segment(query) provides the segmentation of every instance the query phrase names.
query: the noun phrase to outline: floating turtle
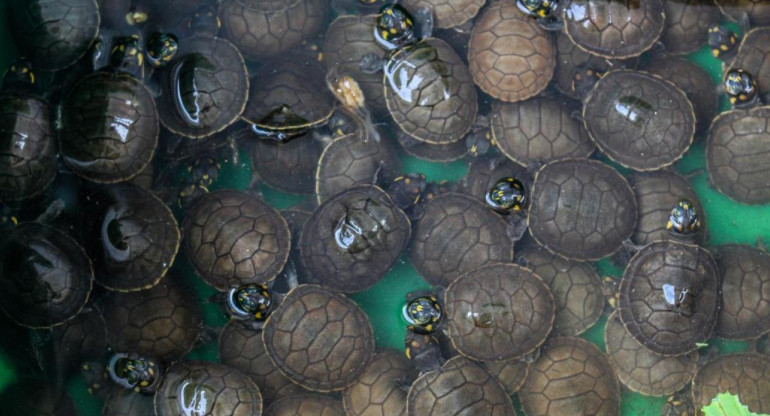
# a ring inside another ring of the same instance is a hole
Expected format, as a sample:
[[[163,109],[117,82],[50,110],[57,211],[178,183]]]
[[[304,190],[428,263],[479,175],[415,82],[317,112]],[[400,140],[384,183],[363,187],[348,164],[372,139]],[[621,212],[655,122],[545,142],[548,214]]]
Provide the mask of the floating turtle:
[[[770,360],[767,356],[755,353],[737,353],[718,357],[709,362],[698,370],[693,380],[692,387],[692,397],[695,408],[700,409],[711,404],[712,399],[719,393],[729,392],[739,397],[741,403],[748,407],[752,412],[763,413],[770,413],[770,387],[764,382],[770,374]]]

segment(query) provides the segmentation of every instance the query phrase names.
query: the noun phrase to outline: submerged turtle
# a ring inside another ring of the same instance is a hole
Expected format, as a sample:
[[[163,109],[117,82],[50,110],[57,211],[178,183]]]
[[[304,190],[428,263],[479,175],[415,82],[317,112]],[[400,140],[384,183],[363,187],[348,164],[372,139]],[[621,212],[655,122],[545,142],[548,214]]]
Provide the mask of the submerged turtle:
[[[684,1],[663,1],[665,16],[665,27],[660,39],[668,52],[676,54],[686,54],[696,51],[708,41],[708,29],[719,19],[719,14],[712,4],[698,0],[686,0]]]
[[[712,400],[718,393],[729,392],[739,397],[742,404],[748,407],[751,412],[764,413],[770,412],[770,387],[765,381],[770,375],[770,359],[765,355],[754,353],[738,353],[717,357],[698,370],[693,380],[692,387],[692,397],[695,408],[700,409],[710,404]]]
[[[5,407],[4,412],[9,416],[74,416],[78,414],[72,399],[65,391],[51,383],[51,380],[27,378],[10,384],[4,388],[0,397]]]
[[[273,143],[259,140],[254,142],[249,152],[256,180],[262,181],[272,188],[291,193],[302,194],[312,194],[315,190],[315,182],[314,178],[318,164],[325,147],[321,141],[311,137],[306,137],[299,140],[294,140],[282,143]]]
[[[714,0],[722,13],[731,20],[743,24],[748,23],[754,26],[765,26],[770,25],[770,7],[765,0]]]
[[[713,56],[723,61],[723,66],[734,58],[736,52],[739,46],[740,37],[726,25],[712,25],[708,31],[708,43]]]
[[[402,354],[393,350],[384,350],[376,355],[374,359],[370,362],[360,379],[344,391],[342,397],[345,410],[349,416],[361,416],[377,414],[390,415],[403,415],[406,411],[406,400],[408,388],[417,376],[415,370]]]

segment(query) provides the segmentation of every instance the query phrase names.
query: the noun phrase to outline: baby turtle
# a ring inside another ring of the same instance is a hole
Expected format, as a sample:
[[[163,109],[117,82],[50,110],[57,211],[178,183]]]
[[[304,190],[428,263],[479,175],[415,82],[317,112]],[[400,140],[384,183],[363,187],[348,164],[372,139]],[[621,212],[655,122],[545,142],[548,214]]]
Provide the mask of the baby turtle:
[[[696,51],[708,41],[708,29],[718,21],[720,15],[713,4],[697,0],[685,0],[683,1],[663,1],[665,16],[665,27],[660,39],[668,52],[675,54],[687,54]]]
[[[184,414],[226,414],[236,416],[259,416],[262,411],[262,400],[259,389],[254,382],[241,372],[235,369],[222,364],[198,361],[180,361],[169,368],[154,398],[155,415],[160,416],[168,416]]]
[[[348,189],[335,195],[323,203],[313,214],[304,228],[299,244],[301,263],[307,272],[306,281],[323,285],[328,288],[345,293],[353,293],[365,290],[382,278],[401,255],[409,240],[411,229],[407,216],[399,209],[382,189],[371,185],[364,185]]]
[[[647,0],[643,1],[633,0],[574,0],[565,5],[563,12],[565,32],[576,45],[589,53],[611,59],[623,59],[637,56],[649,49],[658,41],[665,26],[665,13],[662,0]]]
[[[162,377],[161,370],[158,364],[155,360],[145,358],[133,353],[116,353],[111,357],[106,369],[105,374],[120,387],[133,391],[136,393],[153,394],[157,388]]]
[[[749,339],[758,337],[770,331],[770,282],[770,256],[764,251],[746,245],[725,245],[717,248],[715,257],[721,279],[721,307],[715,329],[715,336],[726,339]]]
[[[264,416],[343,416],[346,414],[343,406],[338,399],[325,395],[304,393],[284,397],[271,404],[264,412]]]
[[[416,225],[411,249],[409,255],[415,267],[423,278],[432,284],[446,286],[461,275],[491,263],[507,263],[513,261],[513,244],[506,234],[506,222],[498,215],[473,198],[462,194],[450,192],[432,198],[424,203],[424,215]]]
[[[695,236],[701,230],[702,224],[698,213],[693,202],[688,199],[679,199],[674,206],[669,215],[669,219],[666,226],[667,230],[678,238],[685,238]]]
[[[525,167],[540,164],[563,157],[587,157],[593,153],[596,147],[580,122],[573,118],[567,106],[551,98],[537,97],[517,103],[494,103],[490,117],[492,136],[499,150],[513,161]]]
[[[253,170],[258,180],[262,181],[269,186],[280,191],[298,194],[312,194],[315,190],[315,182],[314,178],[320,157],[324,149],[324,143],[309,136],[299,140],[294,140],[282,143],[275,143],[258,140],[253,142],[253,147],[249,148]]]
[[[408,10],[418,11],[423,8],[427,8],[435,19],[435,27],[441,29],[451,28],[462,25],[475,17],[479,11],[484,6],[485,0],[403,0],[402,3]]]
[[[627,266],[620,284],[618,308],[621,321],[632,336],[645,348],[655,353],[666,356],[676,356],[690,353],[698,348],[697,344],[709,338],[716,324],[720,302],[719,293],[720,282],[716,264],[708,251],[698,246],[672,241],[658,241],[649,244],[636,253]]]
[[[66,321],[62,324],[55,326],[49,331],[34,332],[31,338],[32,349],[25,345],[35,357],[34,360],[40,363],[44,373],[55,377],[68,376],[74,373],[83,362],[101,358],[107,346],[106,324],[100,312],[94,308],[84,307],[82,311],[73,318]]]
[[[365,313],[347,297],[315,285],[300,285],[290,291],[279,306],[270,316],[264,325],[263,338],[268,356],[279,369],[294,382],[310,390],[325,392],[343,390],[351,385],[362,376],[366,367],[373,357],[374,339],[370,323]]]
[[[556,62],[556,56],[550,35],[531,18],[523,15],[513,1],[493,2],[484,12],[473,27],[469,44],[468,58],[470,71],[476,84],[484,91],[501,101],[514,102],[524,100],[539,94],[548,84],[552,78]]]
[[[632,189],[624,177],[611,167],[598,161],[583,159],[563,159],[547,163],[537,171],[531,193],[531,202],[528,218],[529,232],[538,243],[552,252],[566,258],[581,260],[597,260],[612,254],[632,235],[637,220],[638,212]]]
[[[723,61],[723,67],[726,62],[730,62],[734,57],[739,46],[740,36],[725,25],[712,25],[708,31],[708,43],[713,56]]]
[[[741,403],[748,407],[750,411],[762,414],[770,412],[770,387],[766,382],[770,374],[770,359],[765,355],[754,353],[738,353],[721,356],[709,362],[698,370],[693,380],[692,387],[692,397],[695,408],[700,409],[710,404],[712,400],[718,393],[729,392],[739,397]]]
[[[290,233],[286,222],[276,210],[261,200],[244,192],[233,190],[219,190],[207,194],[199,199],[187,212],[183,224],[185,249],[198,274],[210,285],[221,291],[246,283],[267,283],[273,280],[283,268],[288,258],[290,246]]]
[[[731,20],[742,24],[749,23],[753,26],[765,26],[770,25],[770,4],[763,0],[714,0],[722,13]]]
[[[96,282],[108,289],[120,291],[136,291],[150,288],[161,280],[173,263],[177,253],[181,237],[176,221],[168,207],[153,194],[135,185],[121,184],[103,190],[89,197],[84,205],[81,220],[81,240],[94,263]]]
[[[770,185],[767,181],[765,157],[770,151],[770,105],[744,110],[735,110],[718,115],[713,121],[708,135],[706,147],[706,158],[710,181],[722,193],[739,202],[747,204],[764,204],[770,202]]]
[[[406,415],[406,400],[408,388],[417,376],[416,370],[402,354],[393,350],[384,350],[376,355],[374,359],[369,364],[360,379],[342,393],[343,402],[346,413],[351,416],[390,415]]]
[[[552,328],[555,314],[555,302],[550,290],[540,277],[528,269],[512,264],[485,265],[461,276],[449,285],[444,296],[447,316],[446,328],[453,345],[462,355],[478,361],[495,361],[522,357],[536,349],[545,342]]]
[[[465,357],[456,357],[447,361],[439,370],[426,373],[417,378],[409,390],[407,398],[407,415],[448,416],[472,414],[479,414],[499,416],[515,414],[511,400],[497,380],[482,367]]]
[[[731,68],[740,69],[754,76],[760,97],[765,103],[770,103],[770,27],[758,27],[745,34],[736,54],[729,66]],[[768,14],[770,12],[770,6],[766,6]]]
[[[531,363],[524,359],[511,359],[499,361],[488,361],[482,363],[486,370],[497,379],[508,395],[513,395],[518,392],[525,382],[528,376]]]
[[[72,238],[60,231],[38,223],[23,223],[10,230],[5,232],[0,244],[0,287],[3,295],[0,299],[0,309],[19,325],[32,328],[47,328],[61,324],[77,315],[83,308],[88,300],[92,288],[93,274],[91,263],[84,249]]]
[[[580,338],[566,337],[557,337],[549,340],[537,360],[530,369],[530,375],[519,393],[523,409],[528,416],[556,416],[580,414],[609,415],[617,415],[620,411],[620,388],[607,356],[594,345]]]
[[[725,92],[728,97],[731,104],[737,109],[744,109],[754,107],[762,102],[757,86],[755,76],[741,69],[731,69],[726,72],[724,78],[724,86]]]
[[[400,146],[406,154],[431,162],[435,162],[446,163],[454,161],[465,156],[468,152],[467,146],[465,141],[459,141],[448,144],[431,144],[414,139],[406,133],[402,131],[398,131],[397,135],[397,139]]]
[[[695,129],[695,116],[693,107],[684,92],[671,82],[647,72],[630,70],[614,70],[604,75],[596,84],[584,101],[583,116],[586,129],[601,151],[613,160],[626,167],[641,171],[656,170],[672,164],[683,156],[693,141]]]
[[[486,203],[487,192],[503,177],[511,177],[516,178],[523,183],[530,183],[531,179],[527,173],[526,169],[507,158],[500,155],[484,155],[473,160],[469,163],[467,175],[460,182],[460,186],[463,192],[481,201]]]

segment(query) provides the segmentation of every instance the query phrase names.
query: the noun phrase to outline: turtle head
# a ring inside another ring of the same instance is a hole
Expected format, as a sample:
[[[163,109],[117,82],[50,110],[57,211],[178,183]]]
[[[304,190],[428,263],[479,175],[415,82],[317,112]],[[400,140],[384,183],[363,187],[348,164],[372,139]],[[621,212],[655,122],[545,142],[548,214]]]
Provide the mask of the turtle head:
[[[580,65],[574,70],[570,88],[573,95],[582,99],[587,96],[594,86],[603,75],[603,72],[599,71],[592,67],[584,65]]]
[[[732,104],[736,106],[746,106],[752,104],[757,98],[757,86],[753,75],[741,69],[731,69],[725,74],[724,84],[725,90]]]
[[[131,36],[116,38],[110,51],[110,65],[115,71],[129,73],[139,78],[143,77],[144,56],[139,35],[135,34]]]
[[[435,331],[443,319],[443,309],[437,297],[431,293],[425,293],[407,300],[402,310],[403,317],[407,321],[409,330],[416,333],[423,334],[429,334]]]
[[[117,353],[111,359],[107,367],[107,372],[109,376],[114,382],[123,387],[134,390],[138,392],[142,391],[147,392],[153,391],[159,379],[158,365],[154,360],[146,358],[133,354]]]
[[[212,6],[206,5],[198,8],[194,11],[187,22],[186,29],[192,33],[199,34],[204,34],[214,36],[218,33],[221,27],[221,21],[217,14],[217,10]]]
[[[721,25],[714,25],[708,29],[708,43],[714,57],[724,60],[728,59],[735,51],[739,43],[739,37],[737,34],[726,27]]]
[[[389,4],[381,8],[380,12],[377,16],[374,34],[378,44],[387,50],[394,50],[414,42],[418,39],[415,31],[414,18],[405,8],[397,4]]]
[[[407,175],[397,177],[390,185],[387,190],[391,198],[398,207],[403,210],[407,210],[419,203],[427,187],[427,183],[425,175],[420,173],[411,173]]]
[[[525,198],[525,190],[523,185],[518,179],[511,177],[505,177],[497,181],[487,192],[485,196],[485,200],[488,206],[496,211],[502,213],[519,212],[524,208]]]
[[[206,187],[210,186],[218,177],[221,166],[215,158],[208,155],[204,155],[194,159],[187,167],[192,182]]]
[[[35,74],[32,69],[32,64],[27,58],[20,58],[6,69],[3,78],[3,88],[6,89],[16,88],[27,89],[35,84],[36,79]]]
[[[669,215],[669,220],[666,227],[672,234],[679,236],[689,236],[697,233],[701,228],[701,223],[697,211],[693,202],[687,199],[680,199],[677,203]]]
[[[150,64],[155,67],[161,67],[166,65],[174,59],[178,50],[178,40],[174,35],[167,33],[153,33],[150,37],[147,43],[147,57]]]
[[[227,307],[228,311],[232,317],[241,320],[248,320],[262,322],[266,320],[270,313],[273,305],[272,294],[266,285],[260,284],[253,283],[231,288],[227,296]]]
[[[558,0],[516,0],[516,4],[521,11],[526,14],[538,18],[546,18],[551,16],[558,8]]]

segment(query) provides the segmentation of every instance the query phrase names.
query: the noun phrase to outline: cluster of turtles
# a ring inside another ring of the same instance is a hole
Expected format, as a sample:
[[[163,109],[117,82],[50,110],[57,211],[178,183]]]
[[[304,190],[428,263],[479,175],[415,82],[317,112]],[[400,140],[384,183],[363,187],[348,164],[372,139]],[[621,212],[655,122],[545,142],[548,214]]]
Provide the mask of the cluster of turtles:
[[[86,380],[90,392],[104,399],[103,415],[514,415],[513,394],[527,415],[620,414],[621,387],[649,396],[670,397],[663,414],[694,414],[720,392],[734,392],[753,412],[770,413],[770,360],[761,341],[751,351],[718,356],[705,353],[708,339],[758,340],[770,331],[770,257],[762,248],[740,245],[709,247],[704,210],[688,179],[672,170],[694,142],[703,137],[709,178],[716,189],[741,204],[769,204],[770,105],[770,3],[766,0],[485,0],[168,0],[7,0],[9,29],[22,57],[6,69],[0,94],[0,301],[3,347],[22,374],[19,381],[0,392],[6,415],[75,415],[75,406],[63,388],[73,376]],[[403,307],[405,350],[378,349],[369,316],[348,296],[372,288],[405,254],[431,289],[407,294]],[[457,183],[429,181],[422,173],[402,172],[401,154],[435,163],[466,159],[469,173]],[[192,283],[202,280],[216,294],[209,299],[230,321],[222,328],[207,327]],[[707,45],[723,63],[723,82],[716,86],[704,70],[682,57]],[[254,172],[248,189],[221,189],[222,162]],[[302,203],[278,212],[259,193],[260,185],[307,197]],[[578,337],[607,313],[604,350]],[[185,359],[197,344],[216,341],[219,362]],[[607,258],[625,270],[621,279],[601,278],[591,262]],[[717,100],[725,93],[734,108],[717,115]],[[174,267],[182,256],[193,268]]]

